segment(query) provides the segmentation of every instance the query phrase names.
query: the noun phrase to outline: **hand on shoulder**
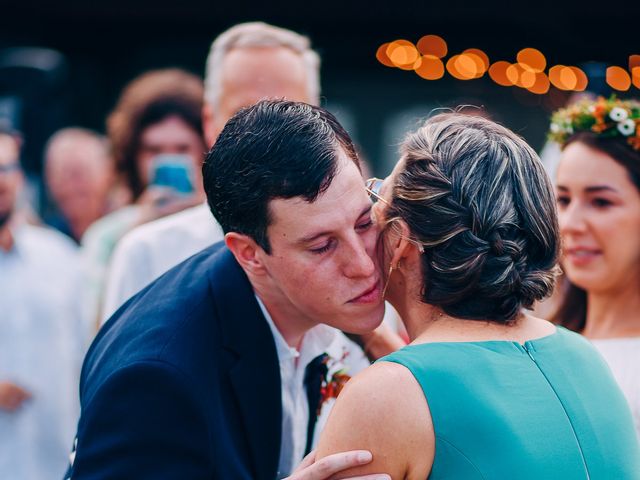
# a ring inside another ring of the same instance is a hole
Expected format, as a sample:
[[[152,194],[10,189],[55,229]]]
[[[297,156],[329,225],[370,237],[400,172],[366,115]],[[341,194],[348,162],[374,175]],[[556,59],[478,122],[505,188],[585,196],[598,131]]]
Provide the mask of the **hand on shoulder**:
[[[351,451],[338,453],[328,456],[316,461],[316,454],[313,450],[302,462],[293,474],[285,480],[326,480],[341,472],[350,468],[369,463],[372,459],[371,453],[367,451]],[[387,474],[371,474],[369,475],[351,477],[351,480],[392,480]]]

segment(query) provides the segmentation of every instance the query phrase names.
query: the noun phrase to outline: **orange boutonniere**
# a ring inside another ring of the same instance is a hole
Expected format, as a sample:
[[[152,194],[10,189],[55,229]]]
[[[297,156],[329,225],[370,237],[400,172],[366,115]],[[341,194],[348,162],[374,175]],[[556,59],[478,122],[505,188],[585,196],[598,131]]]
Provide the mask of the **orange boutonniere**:
[[[342,370],[340,370],[334,374],[330,380],[325,381],[321,387],[321,394],[320,407],[328,400],[332,398],[337,398],[339,394],[340,394],[346,383],[351,377]]]
[[[338,397],[347,382],[352,377],[346,373],[346,368],[343,367],[343,362],[349,352],[345,352],[341,359],[335,359],[327,355],[322,362],[326,364],[326,374],[322,380],[320,391],[320,399],[317,411],[317,415],[319,415],[323,406],[328,400]]]

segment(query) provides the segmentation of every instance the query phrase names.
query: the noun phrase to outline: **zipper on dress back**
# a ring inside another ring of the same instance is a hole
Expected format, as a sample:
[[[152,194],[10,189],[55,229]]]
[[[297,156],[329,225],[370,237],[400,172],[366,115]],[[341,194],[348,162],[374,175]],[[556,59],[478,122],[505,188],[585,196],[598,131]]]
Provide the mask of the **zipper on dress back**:
[[[530,348],[530,341],[526,341],[523,345],[518,342],[514,342],[516,346],[524,351],[545,379],[561,405],[571,427],[574,437],[579,448],[581,458],[586,476],[586,480],[590,480],[590,476],[585,459],[583,450],[574,427],[570,417],[568,414],[564,404],[544,372],[541,368],[534,356],[532,350],[535,351],[535,349]]]

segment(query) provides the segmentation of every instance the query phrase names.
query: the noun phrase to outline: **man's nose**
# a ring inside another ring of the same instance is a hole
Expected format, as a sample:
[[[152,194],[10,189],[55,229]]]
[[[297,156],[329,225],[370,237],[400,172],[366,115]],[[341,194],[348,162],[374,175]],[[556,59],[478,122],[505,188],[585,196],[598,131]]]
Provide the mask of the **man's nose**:
[[[371,277],[375,272],[375,264],[367,250],[364,239],[358,236],[349,242],[349,248],[345,249],[343,260],[344,264],[344,271],[346,276],[354,278],[359,277]]]

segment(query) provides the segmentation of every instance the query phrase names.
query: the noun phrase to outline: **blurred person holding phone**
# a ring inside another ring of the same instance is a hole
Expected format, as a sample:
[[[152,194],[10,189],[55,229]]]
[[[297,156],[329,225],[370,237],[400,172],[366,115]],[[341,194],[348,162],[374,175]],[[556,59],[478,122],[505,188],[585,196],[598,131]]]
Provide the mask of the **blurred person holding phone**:
[[[124,234],[136,226],[201,203],[204,198],[200,169],[206,148],[203,136],[201,116],[203,90],[202,81],[196,76],[180,69],[167,69],[148,72],[138,77],[126,86],[114,110],[107,119],[107,130],[120,179],[129,191],[130,204],[97,221],[86,232],[82,239],[83,262],[88,282],[86,314],[97,321],[102,301],[104,280],[115,245]]]

